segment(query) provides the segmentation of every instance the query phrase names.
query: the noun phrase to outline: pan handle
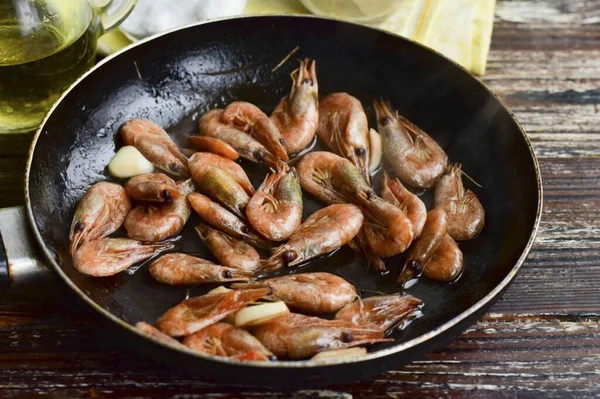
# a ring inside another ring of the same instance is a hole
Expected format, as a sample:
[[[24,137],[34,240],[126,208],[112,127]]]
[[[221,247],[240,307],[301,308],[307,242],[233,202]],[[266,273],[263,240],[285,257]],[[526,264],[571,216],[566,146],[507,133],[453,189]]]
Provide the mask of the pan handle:
[[[25,208],[22,206],[0,209],[0,290],[12,287],[50,283],[54,279],[54,275],[50,271],[45,265],[42,257],[38,252],[37,248],[25,215]]]

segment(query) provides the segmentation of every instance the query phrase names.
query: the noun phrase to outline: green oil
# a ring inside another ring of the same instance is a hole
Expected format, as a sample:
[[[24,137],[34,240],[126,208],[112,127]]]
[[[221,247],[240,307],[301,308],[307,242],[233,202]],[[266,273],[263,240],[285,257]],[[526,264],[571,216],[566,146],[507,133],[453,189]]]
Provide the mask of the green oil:
[[[29,131],[36,128],[51,105],[69,85],[93,65],[95,59],[97,35],[93,28],[89,27],[75,40],[66,38],[66,34],[61,33],[56,26],[42,23],[27,29],[13,21],[0,21],[0,133]]]

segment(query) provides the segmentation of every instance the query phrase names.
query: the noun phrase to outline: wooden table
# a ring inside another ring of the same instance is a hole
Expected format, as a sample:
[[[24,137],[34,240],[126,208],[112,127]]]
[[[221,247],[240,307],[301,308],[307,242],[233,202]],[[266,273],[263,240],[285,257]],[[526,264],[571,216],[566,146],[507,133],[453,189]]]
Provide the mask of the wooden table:
[[[556,9],[555,13],[537,11],[523,16],[525,22],[496,21],[485,82],[506,100],[530,135],[540,161],[545,191],[544,215],[536,243],[514,284],[484,318],[444,349],[410,365],[360,383],[331,387],[329,392],[305,391],[294,393],[242,392],[234,388],[208,385],[197,378],[181,377],[141,354],[131,352],[106,333],[107,323],[90,311],[65,289],[14,290],[0,295],[0,396],[10,398],[41,394],[57,397],[169,397],[192,395],[215,397],[305,398],[316,396],[338,398],[394,398],[415,394],[421,396],[575,396],[600,394],[600,228],[597,222],[600,217],[600,26],[581,22],[592,22],[597,18],[591,7],[598,1],[564,1],[530,2],[528,8],[539,6],[542,11]],[[0,207],[22,203],[22,172],[30,136],[0,137]]]

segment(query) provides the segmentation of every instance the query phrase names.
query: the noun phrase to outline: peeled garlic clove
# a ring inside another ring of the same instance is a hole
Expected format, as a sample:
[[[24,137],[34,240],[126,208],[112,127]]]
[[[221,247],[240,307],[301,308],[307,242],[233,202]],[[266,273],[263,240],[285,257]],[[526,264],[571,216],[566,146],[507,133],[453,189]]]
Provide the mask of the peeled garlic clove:
[[[138,175],[147,173],[151,173],[155,170],[153,164],[149,161],[133,146],[124,146],[118,150],[108,165],[109,173],[113,176],[119,178],[129,178]]]
[[[277,317],[290,313],[288,308],[284,302],[281,301],[275,302],[246,307],[235,314],[234,321],[234,325],[238,327],[246,327],[255,326],[267,323]]]
[[[352,348],[348,348],[331,350],[321,352],[312,357],[311,360],[320,361],[328,360],[346,358],[359,357],[366,356],[367,352],[366,348],[360,347],[356,347]]]
[[[375,130],[372,127],[369,131],[370,160],[369,166],[369,170],[372,174],[378,169],[381,163],[382,159],[382,143],[380,134]]]
[[[227,288],[224,286],[220,286],[208,291],[206,295],[217,294],[225,293],[233,290]]]

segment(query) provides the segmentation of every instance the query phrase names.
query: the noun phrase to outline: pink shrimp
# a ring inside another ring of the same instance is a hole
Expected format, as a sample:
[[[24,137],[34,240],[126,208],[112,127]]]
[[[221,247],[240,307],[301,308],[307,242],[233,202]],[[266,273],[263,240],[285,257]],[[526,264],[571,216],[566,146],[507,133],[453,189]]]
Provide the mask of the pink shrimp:
[[[288,161],[289,158],[285,149],[285,141],[277,127],[269,117],[257,107],[251,103],[239,101],[235,101],[227,106],[223,111],[222,118],[223,122],[249,134],[262,144],[268,151],[284,161]]]
[[[153,278],[160,282],[171,285],[196,285],[213,283],[248,281],[252,274],[241,270],[219,265],[207,260],[187,254],[179,253],[170,253],[160,257],[150,264],[149,271]]]
[[[303,150],[313,141],[316,131],[319,119],[318,112],[318,85],[316,73],[316,62],[306,59],[300,62],[300,67],[291,76],[293,82],[290,94],[282,98],[270,117],[281,133],[285,141],[285,147],[288,153],[297,153]]]
[[[105,182],[100,182],[91,186],[79,202],[75,211],[71,226],[69,237],[71,242],[70,251],[72,256],[79,246],[88,242],[108,236],[117,230],[123,223],[127,215],[131,208],[130,202],[123,187],[117,184]]]

